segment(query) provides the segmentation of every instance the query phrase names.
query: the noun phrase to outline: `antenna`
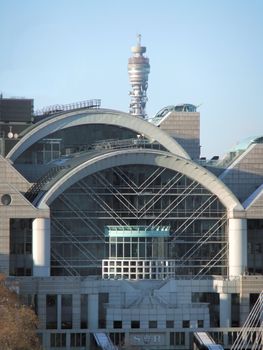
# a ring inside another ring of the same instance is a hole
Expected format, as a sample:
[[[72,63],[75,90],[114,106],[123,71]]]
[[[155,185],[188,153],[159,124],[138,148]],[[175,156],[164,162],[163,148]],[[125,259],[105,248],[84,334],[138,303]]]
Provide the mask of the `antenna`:
[[[137,34],[137,46],[141,46],[141,34]]]

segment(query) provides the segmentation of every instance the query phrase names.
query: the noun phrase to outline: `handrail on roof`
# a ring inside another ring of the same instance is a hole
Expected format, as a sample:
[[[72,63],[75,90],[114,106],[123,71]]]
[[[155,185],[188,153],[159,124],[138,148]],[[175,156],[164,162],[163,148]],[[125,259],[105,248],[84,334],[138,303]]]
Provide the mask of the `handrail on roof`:
[[[69,111],[77,109],[86,108],[99,108],[101,105],[101,100],[99,99],[93,99],[89,100],[86,100],[78,102],[76,102],[68,104],[61,104],[63,105],[57,104],[45,107],[34,112],[34,116],[41,116],[46,115],[48,116],[52,114],[61,112],[65,111]]]

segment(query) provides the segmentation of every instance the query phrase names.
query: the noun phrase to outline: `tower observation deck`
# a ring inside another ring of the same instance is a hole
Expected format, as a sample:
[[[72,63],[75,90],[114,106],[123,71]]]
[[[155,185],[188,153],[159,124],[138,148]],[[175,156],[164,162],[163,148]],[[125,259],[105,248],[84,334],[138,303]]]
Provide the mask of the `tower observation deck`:
[[[148,87],[148,75],[150,72],[150,68],[149,59],[143,55],[146,51],[146,47],[141,46],[141,35],[139,34],[137,38],[137,45],[131,48],[133,56],[129,58],[128,63],[128,70],[130,83],[132,87],[132,91],[130,93],[131,98],[130,109],[130,114],[144,118],[146,117],[145,106],[146,106],[147,98],[146,92]]]

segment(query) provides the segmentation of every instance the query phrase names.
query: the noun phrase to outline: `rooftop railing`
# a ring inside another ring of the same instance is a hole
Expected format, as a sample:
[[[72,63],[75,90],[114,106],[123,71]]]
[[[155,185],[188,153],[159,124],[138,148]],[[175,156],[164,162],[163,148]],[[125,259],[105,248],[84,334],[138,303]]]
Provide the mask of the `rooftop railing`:
[[[34,112],[34,116],[41,116],[45,115],[48,116],[57,113],[61,112],[68,111],[85,108],[100,108],[101,104],[101,100],[99,99],[93,99],[89,100],[86,100],[78,102],[76,102],[68,104],[57,104],[45,107]]]

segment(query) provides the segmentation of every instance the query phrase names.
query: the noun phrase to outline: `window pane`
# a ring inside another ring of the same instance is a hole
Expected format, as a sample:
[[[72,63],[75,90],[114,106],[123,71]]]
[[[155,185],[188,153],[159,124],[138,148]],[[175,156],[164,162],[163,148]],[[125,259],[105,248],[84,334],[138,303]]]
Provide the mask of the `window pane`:
[[[46,295],[46,328],[49,329],[56,329],[57,327],[57,295]]]
[[[72,327],[72,295],[70,294],[66,294],[61,296],[61,328],[64,329],[71,329]]]

